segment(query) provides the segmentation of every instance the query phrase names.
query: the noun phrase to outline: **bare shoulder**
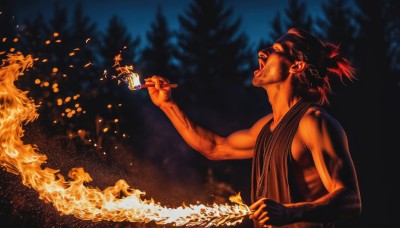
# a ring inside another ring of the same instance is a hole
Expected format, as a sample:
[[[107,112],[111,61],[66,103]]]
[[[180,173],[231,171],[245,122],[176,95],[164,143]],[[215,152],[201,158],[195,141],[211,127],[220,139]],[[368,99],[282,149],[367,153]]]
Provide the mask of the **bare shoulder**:
[[[333,137],[331,136],[342,137],[346,135],[343,128],[339,122],[323,108],[317,106],[315,107],[311,107],[306,113],[300,121],[298,131],[306,144],[310,143],[310,141],[319,142],[326,140],[326,137]]]
[[[304,128],[315,127],[321,127],[322,125],[326,125],[326,126],[330,125],[332,126],[341,127],[340,123],[322,107],[315,106],[310,108],[309,108],[301,120],[299,124],[300,129],[301,128],[306,127]]]

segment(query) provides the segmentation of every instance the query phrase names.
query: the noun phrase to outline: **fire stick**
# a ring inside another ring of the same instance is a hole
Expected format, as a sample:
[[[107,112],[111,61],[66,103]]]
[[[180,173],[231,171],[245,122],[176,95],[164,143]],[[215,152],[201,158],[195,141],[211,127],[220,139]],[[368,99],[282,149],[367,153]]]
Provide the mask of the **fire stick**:
[[[151,84],[145,84],[133,85],[129,85],[128,88],[132,90],[139,90],[145,88],[151,87],[155,87],[155,84],[153,83]],[[160,84],[161,87],[165,87],[176,88],[178,87],[178,84],[169,84],[163,83],[165,84]]]
[[[178,87],[178,84],[160,84],[161,87],[165,87],[176,88]],[[141,88],[155,87],[155,84],[143,84],[139,85],[140,87]]]

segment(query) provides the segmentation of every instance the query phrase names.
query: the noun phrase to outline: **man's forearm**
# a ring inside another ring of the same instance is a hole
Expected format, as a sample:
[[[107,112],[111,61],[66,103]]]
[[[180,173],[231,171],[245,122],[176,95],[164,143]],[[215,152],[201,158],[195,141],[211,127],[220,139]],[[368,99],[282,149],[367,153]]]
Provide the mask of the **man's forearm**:
[[[181,109],[177,105],[175,102],[171,101],[164,104],[160,106],[161,110],[165,113],[184,140],[188,143],[188,145],[205,156],[211,158],[215,152],[215,146],[217,145],[218,141],[222,140],[222,137],[204,129],[201,127],[193,123]]]
[[[310,222],[336,222],[347,218],[356,216],[360,214],[361,207],[361,203],[356,193],[352,193],[346,192],[347,190],[342,189],[328,195],[317,200],[313,202],[296,203],[289,206],[291,208],[291,212],[289,216],[292,222],[299,222],[303,221]]]

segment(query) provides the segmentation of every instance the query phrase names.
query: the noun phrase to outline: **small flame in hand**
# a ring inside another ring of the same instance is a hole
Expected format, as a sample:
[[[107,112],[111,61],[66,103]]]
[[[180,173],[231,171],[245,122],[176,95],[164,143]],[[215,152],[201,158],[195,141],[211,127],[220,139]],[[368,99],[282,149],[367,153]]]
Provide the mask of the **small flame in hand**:
[[[140,77],[137,73],[132,72],[127,75],[128,84],[128,88],[132,90],[137,90],[141,88]]]
[[[121,66],[120,63],[122,60],[121,53],[114,57],[114,59],[115,63],[114,64],[115,69],[118,73],[118,78],[128,84],[128,88],[131,90],[137,90],[141,89],[140,76],[132,71],[134,67],[132,65],[126,66]]]

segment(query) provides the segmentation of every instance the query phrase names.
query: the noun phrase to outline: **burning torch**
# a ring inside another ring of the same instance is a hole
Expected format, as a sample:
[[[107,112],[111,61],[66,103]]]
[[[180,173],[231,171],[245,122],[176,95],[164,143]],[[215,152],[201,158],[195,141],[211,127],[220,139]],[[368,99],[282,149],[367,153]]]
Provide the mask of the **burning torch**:
[[[153,83],[141,84],[140,81],[140,77],[137,73],[131,72],[127,75],[128,84],[128,88],[131,90],[139,90],[144,88],[153,87],[156,85]],[[164,87],[177,88],[178,85],[176,84],[169,84],[165,83],[160,85],[162,86],[160,87]]]

